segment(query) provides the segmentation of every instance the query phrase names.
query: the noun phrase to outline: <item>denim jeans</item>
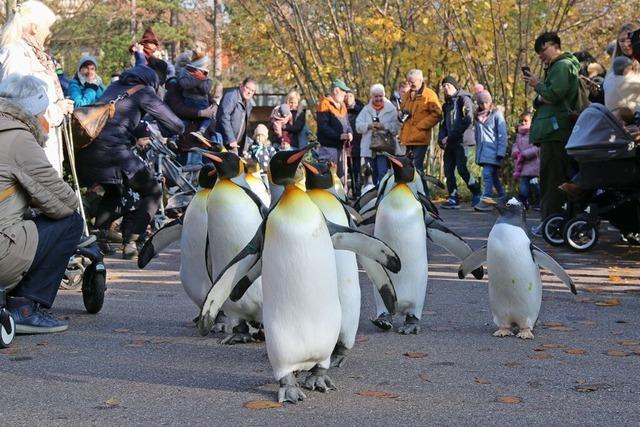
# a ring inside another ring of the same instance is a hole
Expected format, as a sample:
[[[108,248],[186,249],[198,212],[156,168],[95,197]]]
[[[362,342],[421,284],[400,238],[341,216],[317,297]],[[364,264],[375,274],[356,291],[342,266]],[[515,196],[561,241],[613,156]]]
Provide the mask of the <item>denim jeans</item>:
[[[83,219],[77,212],[65,218],[57,220],[42,216],[38,216],[33,221],[38,229],[38,242],[35,256],[27,273],[13,290],[10,296],[19,297],[25,297],[48,308],[52,306],[58,291],[59,286],[71,256],[76,250],[83,228]]]
[[[426,155],[429,149],[429,145],[418,145],[414,146],[407,146],[407,155],[410,151],[413,155],[413,164],[415,168],[424,174],[424,163]]]
[[[498,176],[499,166],[495,165],[485,164],[482,165],[483,187],[483,197],[492,197],[493,192],[493,188],[495,187],[498,197],[502,197],[504,194],[504,189],[500,181]]]
[[[443,158],[444,162],[444,169],[446,180],[447,189],[450,197],[457,197],[457,187],[455,173],[456,168],[459,174],[465,182],[470,190],[474,195],[479,193],[479,185],[472,177],[467,167],[467,157],[465,153],[465,148],[460,144],[455,144],[453,145],[447,145],[444,150],[444,154]]]
[[[522,202],[526,205],[530,203],[532,196],[535,200],[539,201],[540,197],[540,188],[538,182],[534,183],[530,181],[538,177],[528,176],[521,176],[519,179],[519,191]]]

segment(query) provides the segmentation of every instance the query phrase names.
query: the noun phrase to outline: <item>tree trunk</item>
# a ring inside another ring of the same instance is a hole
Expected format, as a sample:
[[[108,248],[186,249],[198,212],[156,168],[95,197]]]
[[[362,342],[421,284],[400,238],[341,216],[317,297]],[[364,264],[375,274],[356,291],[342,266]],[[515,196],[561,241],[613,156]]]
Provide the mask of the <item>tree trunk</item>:
[[[214,77],[219,80],[222,80],[222,36],[223,14],[223,0],[215,0],[214,7],[214,50],[213,65]]]

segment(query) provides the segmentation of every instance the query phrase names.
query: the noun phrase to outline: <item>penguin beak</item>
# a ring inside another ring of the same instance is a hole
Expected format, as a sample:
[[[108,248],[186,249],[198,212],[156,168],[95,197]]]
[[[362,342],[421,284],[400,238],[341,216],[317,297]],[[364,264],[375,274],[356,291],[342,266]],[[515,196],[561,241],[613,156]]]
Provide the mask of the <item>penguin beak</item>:
[[[393,163],[397,166],[401,168],[403,167],[403,164],[394,156],[388,153],[384,152],[380,153],[383,154],[385,156]]]
[[[315,175],[319,175],[320,173],[318,169],[314,166],[309,163],[303,161],[302,163],[305,168]]]
[[[202,155],[218,163],[223,163],[223,159],[218,156],[214,154],[206,152],[203,152]]]
[[[299,162],[310,149],[314,148],[314,145],[310,144],[305,147],[293,153],[287,160],[287,164],[293,164]]]

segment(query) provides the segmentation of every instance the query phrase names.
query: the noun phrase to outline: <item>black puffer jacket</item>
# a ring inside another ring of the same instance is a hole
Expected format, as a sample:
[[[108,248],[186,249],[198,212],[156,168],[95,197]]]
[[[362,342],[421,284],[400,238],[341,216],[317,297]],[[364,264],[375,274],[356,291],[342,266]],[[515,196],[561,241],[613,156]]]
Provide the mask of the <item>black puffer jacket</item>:
[[[132,153],[131,149],[136,140],[136,131],[144,114],[147,113],[157,120],[164,129],[176,135],[184,131],[184,124],[157,95],[155,91],[158,86],[158,76],[152,69],[144,65],[138,65],[123,72],[118,81],[111,84],[100,98],[99,103],[107,103],[137,85],[142,84],[146,86],[134,94],[119,101],[116,105],[116,111],[113,117],[108,120],[102,132],[91,145],[77,152],[77,164],[81,182],[85,185],[90,185],[96,183],[121,183],[123,174],[129,178],[144,167],[144,163]]]

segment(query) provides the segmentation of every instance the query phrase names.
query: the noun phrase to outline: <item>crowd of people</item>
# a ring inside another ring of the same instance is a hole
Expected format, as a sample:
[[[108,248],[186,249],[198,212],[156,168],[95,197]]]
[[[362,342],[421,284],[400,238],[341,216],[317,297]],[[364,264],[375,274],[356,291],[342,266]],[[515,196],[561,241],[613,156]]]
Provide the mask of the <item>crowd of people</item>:
[[[0,33],[0,204],[3,214],[0,223],[0,284],[9,291],[9,308],[18,322],[18,331],[60,331],[67,325],[41,309],[52,305],[69,256],[83,240],[75,193],[62,179],[63,163],[62,125],[75,108],[114,101],[115,111],[96,140],[75,152],[81,186],[101,189],[101,198],[91,224],[104,252],[110,250],[114,221],[121,220],[119,237],[124,258],[134,258],[163,195],[162,185],[133,147],[145,148],[148,120],[153,120],[165,136],[176,136],[179,161],[185,166],[209,161],[193,149],[222,143],[228,150],[254,158],[265,170],[275,151],[301,148],[310,142],[307,112],[299,92],[292,90],[282,104],[274,106],[268,123],[260,124],[250,133],[250,119],[258,82],[249,76],[236,87],[226,90],[210,78],[206,47],[197,45],[193,50],[181,53],[172,64],[161,56],[161,41],[150,27],[130,49],[133,65],[104,85],[97,60],[91,56],[82,57],[72,78],[66,79],[44,46],[56,17],[48,7],[36,0],[22,2]],[[456,170],[469,189],[473,208],[479,212],[491,209],[484,199],[505,194],[500,172],[506,161],[511,158],[520,197],[527,206],[540,207],[542,219],[560,210],[566,196],[557,187],[571,182],[578,170],[564,148],[574,125],[571,116],[580,95],[582,75],[590,84],[593,99],[599,99],[623,121],[640,106],[640,63],[632,56],[630,33],[639,29],[639,24],[626,24],[618,34],[609,71],[592,60],[581,61],[563,48],[556,33],[544,33],[535,40],[534,49],[545,68],[542,79],[523,69],[523,80],[535,93],[534,112],[522,112],[516,129],[510,133],[503,113],[484,86],[476,83],[473,96],[452,76],[446,76],[434,89],[419,69],[410,70],[390,97],[382,84],[371,84],[368,102],[361,101],[343,79],[332,79],[329,93],[319,101],[315,115],[319,158],[336,163],[339,177],[349,177],[351,196],[357,198],[368,179],[376,186],[389,168],[384,152],[410,156],[417,170],[423,173],[433,134],[442,150],[448,197],[441,208],[460,209],[461,200],[456,181]],[[475,145],[475,162],[482,168],[481,181],[468,171],[467,162],[471,145]],[[138,199],[133,209],[123,209],[124,192],[134,190]]]

